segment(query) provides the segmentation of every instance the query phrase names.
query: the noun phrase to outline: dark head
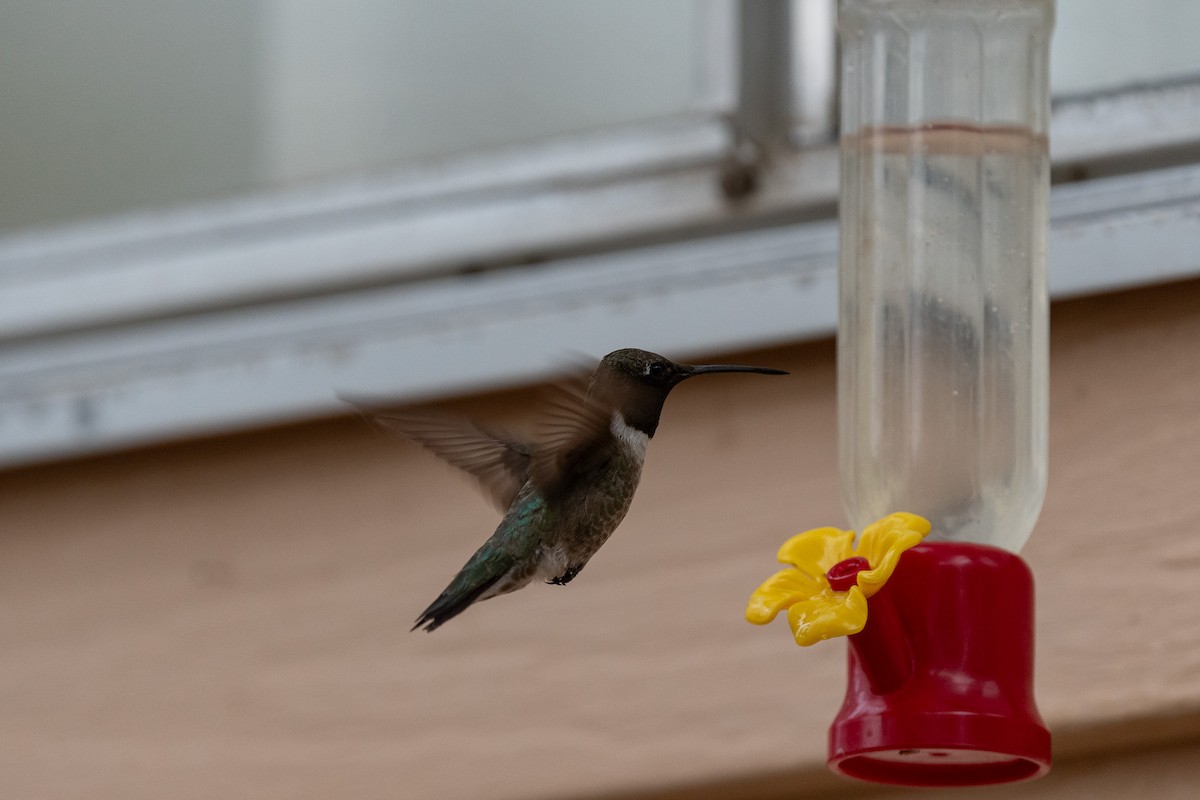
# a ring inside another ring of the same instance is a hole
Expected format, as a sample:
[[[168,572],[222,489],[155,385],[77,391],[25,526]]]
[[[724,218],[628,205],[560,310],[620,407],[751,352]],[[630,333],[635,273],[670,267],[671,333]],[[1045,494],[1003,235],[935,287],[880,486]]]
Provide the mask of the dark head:
[[[602,359],[593,376],[589,388],[589,397],[621,412],[627,424],[651,436],[655,433],[663,405],[669,392],[682,381],[697,375],[736,372],[782,375],[788,373],[776,369],[738,365],[689,365],[676,363],[660,355],[639,349],[627,348],[610,353]]]

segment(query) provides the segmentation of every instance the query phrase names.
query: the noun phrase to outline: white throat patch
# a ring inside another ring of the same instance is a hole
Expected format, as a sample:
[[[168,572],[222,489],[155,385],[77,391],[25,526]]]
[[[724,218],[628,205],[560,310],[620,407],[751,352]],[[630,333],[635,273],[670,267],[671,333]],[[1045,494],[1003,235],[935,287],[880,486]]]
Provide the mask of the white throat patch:
[[[614,436],[629,447],[635,453],[640,457],[644,457],[649,438],[645,433],[628,425],[619,411],[614,411],[610,428]]]

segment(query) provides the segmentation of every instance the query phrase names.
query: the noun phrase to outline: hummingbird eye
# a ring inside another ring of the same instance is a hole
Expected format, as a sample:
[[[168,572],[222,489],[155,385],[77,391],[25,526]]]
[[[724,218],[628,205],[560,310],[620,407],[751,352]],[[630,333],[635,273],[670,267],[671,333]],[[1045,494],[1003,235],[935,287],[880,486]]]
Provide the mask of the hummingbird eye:
[[[649,365],[647,369],[647,375],[654,378],[660,378],[665,375],[666,369],[662,363],[655,362]]]

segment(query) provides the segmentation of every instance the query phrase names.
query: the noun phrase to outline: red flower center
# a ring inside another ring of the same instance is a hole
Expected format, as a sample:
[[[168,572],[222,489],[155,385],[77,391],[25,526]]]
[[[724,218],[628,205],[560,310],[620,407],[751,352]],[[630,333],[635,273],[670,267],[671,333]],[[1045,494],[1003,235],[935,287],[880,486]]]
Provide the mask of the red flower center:
[[[858,573],[864,570],[871,569],[868,560],[860,556],[855,556],[843,560],[835,564],[827,571],[826,576],[831,588],[835,591],[847,591],[856,585]]]

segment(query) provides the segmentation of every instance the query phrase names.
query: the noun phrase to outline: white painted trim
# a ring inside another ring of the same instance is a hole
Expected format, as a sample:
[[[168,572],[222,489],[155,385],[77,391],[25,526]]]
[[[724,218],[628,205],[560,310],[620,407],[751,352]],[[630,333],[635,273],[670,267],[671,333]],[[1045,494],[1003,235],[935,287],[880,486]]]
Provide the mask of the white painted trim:
[[[837,54],[836,0],[789,0],[789,21],[791,29],[790,69],[791,143],[801,147],[831,141],[836,132]]]
[[[1057,186],[1052,193],[1049,250],[1049,284],[1052,297],[1061,298],[1200,276],[1200,164]]]
[[[739,54],[738,48],[739,4],[736,0],[699,0],[695,37],[699,55],[694,62],[692,107],[698,111],[716,114],[729,115],[735,111],[738,102]]]
[[[467,266],[525,259],[542,252],[689,224],[721,213],[721,201],[714,196],[712,174],[733,145],[727,124],[718,119],[689,117],[548,143],[445,164],[417,167],[386,177],[163,214],[147,214],[55,232],[22,234],[0,241],[0,284],[3,288],[0,340],[185,312],[433,274]],[[655,195],[671,202],[651,202]]]
[[[1193,79],[1152,86],[1145,86],[1087,96],[1055,99],[1052,112],[1051,157],[1057,163],[1083,163],[1153,154],[1157,151],[1200,146],[1200,81]]]
[[[669,239],[716,224],[745,224],[759,216],[787,213],[810,216],[835,203],[837,154],[833,146],[771,154],[760,175],[760,193],[733,204],[719,190],[722,170],[737,146],[727,122],[715,117],[686,117],[442,163],[417,166],[386,176],[160,214],[144,214],[62,230],[27,233],[0,239],[0,342],[185,313],[192,313],[556,257],[586,249],[607,249],[635,239]],[[1200,143],[1200,84],[1180,84],[1059,105],[1053,119],[1053,153],[1058,163],[1117,157]]]
[[[552,261],[539,265],[289,301],[16,342],[0,351],[0,464],[13,465],[170,439],[338,413],[337,391],[390,397],[406,402],[520,383],[541,377],[572,350],[596,354],[634,344],[680,357],[830,335],[836,320],[836,222],[820,221]],[[1200,165],[1059,186],[1053,191],[1050,248],[1052,293],[1062,296],[1200,274]]]

